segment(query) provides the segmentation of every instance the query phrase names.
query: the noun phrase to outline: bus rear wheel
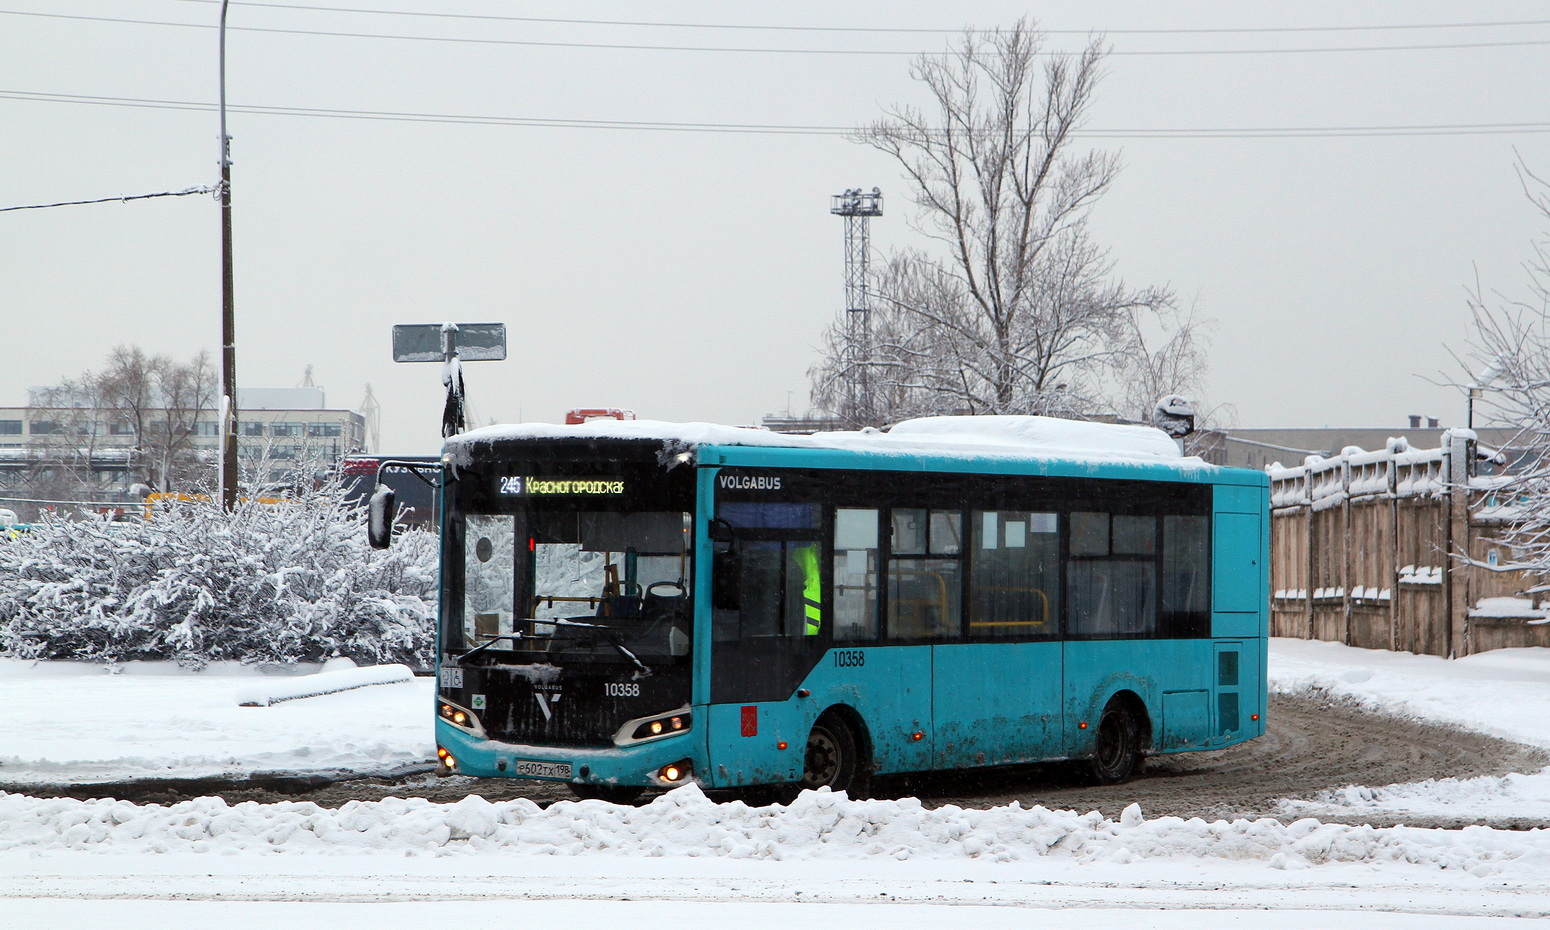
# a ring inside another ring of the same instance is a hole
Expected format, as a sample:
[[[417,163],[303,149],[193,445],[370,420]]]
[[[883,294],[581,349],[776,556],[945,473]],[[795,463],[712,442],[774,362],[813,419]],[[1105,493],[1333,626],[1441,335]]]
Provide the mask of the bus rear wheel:
[[[804,757],[804,768],[799,788],[814,790],[824,787],[857,795],[864,793],[866,780],[858,739],[850,726],[835,716],[827,716],[817,721],[809,735]]]
[[[1087,762],[1087,774],[1092,782],[1102,785],[1113,785],[1128,780],[1137,770],[1140,757],[1138,726],[1133,714],[1125,703],[1117,699],[1109,702],[1100,719],[1097,730],[1093,755]]]
[[[617,804],[630,804],[639,798],[645,791],[644,787],[594,784],[573,782],[568,784],[569,789],[580,800],[601,800]]]

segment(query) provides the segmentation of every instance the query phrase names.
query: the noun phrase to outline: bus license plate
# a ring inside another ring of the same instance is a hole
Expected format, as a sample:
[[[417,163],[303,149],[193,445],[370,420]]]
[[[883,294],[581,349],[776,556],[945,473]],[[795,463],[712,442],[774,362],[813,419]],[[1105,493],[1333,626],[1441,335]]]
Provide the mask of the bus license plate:
[[[572,777],[572,764],[567,762],[545,762],[522,760],[516,760],[515,773],[519,776],[531,777],[568,779]]]

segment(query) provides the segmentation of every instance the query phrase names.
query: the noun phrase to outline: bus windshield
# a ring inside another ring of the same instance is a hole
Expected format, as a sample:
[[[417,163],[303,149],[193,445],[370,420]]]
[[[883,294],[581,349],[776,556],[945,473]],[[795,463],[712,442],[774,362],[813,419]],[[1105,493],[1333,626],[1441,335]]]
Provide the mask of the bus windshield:
[[[687,658],[691,639],[689,534],[691,519],[686,512],[555,509],[534,508],[515,513],[466,515],[463,547],[465,578],[460,621],[448,630],[449,645],[484,651],[512,651],[557,660],[561,657],[588,656],[637,664]]]

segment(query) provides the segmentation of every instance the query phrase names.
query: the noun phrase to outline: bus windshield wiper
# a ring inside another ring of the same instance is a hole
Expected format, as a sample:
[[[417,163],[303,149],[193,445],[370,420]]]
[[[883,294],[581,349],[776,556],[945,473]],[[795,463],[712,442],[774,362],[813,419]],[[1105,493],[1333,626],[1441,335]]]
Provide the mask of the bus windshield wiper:
[[[524,622],[531,624],[551,624],[563,628],[597,631],[619,654],[630,661],[645,675],[651,675],[651,670],[636,655],[619,641],[619,628],[609,625],[583,622],[578,620],[559,618],[528,618]]]
[[[462,654],[458,658],[459,664],[487,650],[497,642],[501,640],[509,639],[514,641],[523,638],[522,634],[517,633],[515,634],[499,634],[491,637],[485,642]]]
[[[651,675],[651,670],[631,651],[620,642],[616,636],[609,634],[608,639],[610,645],[623,656],[633,662],[643,675],[647,676]]]

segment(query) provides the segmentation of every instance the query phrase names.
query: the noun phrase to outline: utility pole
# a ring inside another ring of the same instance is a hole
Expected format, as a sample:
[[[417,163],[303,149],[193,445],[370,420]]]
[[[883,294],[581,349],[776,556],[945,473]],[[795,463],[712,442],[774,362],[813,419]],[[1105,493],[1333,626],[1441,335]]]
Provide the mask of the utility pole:
[[[844,368],[847,385],[847,407],[842,418],[848,427],[877,426],[870,421],[875,414],[870,382],[871,354],[869,316],[869,296],[870,218],[883,214],[883,198],[879,188],[874,187],[870,193],[864,193],[858,188],[831,197],[831,214],[845,216],[845,306],[847,313],[847,333]]]
[[[231,177],[230,138],[227,132],[225,80],[225,44],[228,0],[221,0],[219,43],[220,164],[220,179],[218,195],[221,206],[222,240],[222,386],[221,427],[222,439],[220,488],[222,505],[229,510],[234,508],[237,499],[238,467],[236,366],[235,359],[233,257],[231,211]]]

